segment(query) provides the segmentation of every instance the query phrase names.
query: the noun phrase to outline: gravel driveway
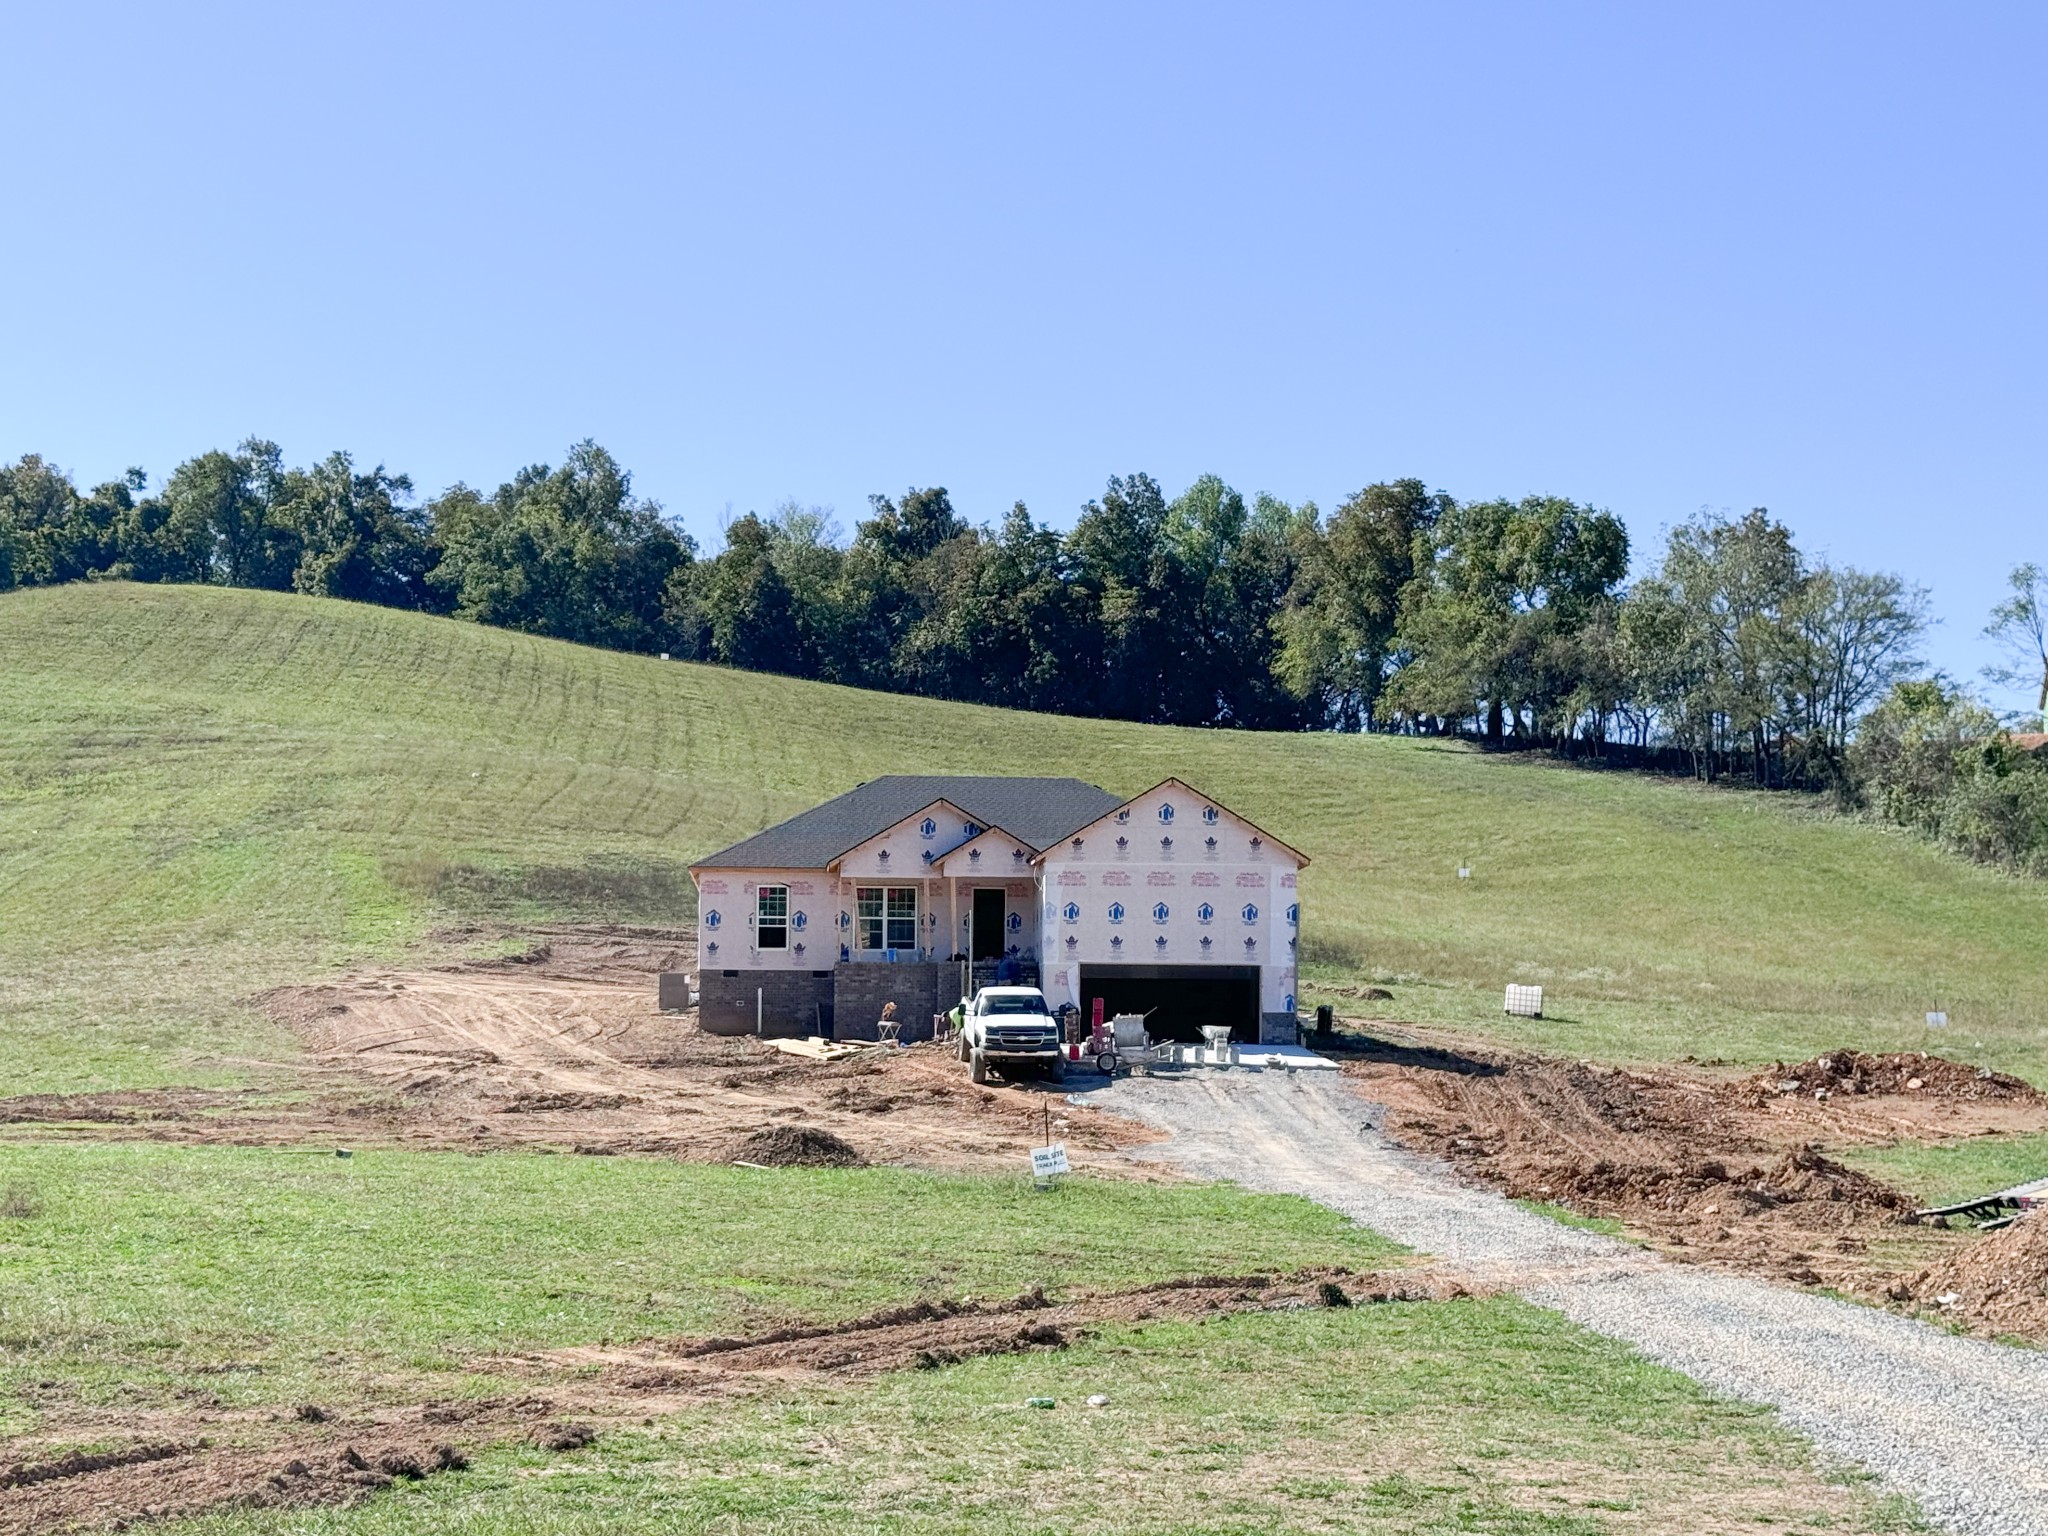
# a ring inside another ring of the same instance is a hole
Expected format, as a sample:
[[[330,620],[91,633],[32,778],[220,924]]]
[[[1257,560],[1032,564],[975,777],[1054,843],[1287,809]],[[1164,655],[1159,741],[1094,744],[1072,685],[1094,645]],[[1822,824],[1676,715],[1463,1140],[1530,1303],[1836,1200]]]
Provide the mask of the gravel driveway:
[[[1548,1220],[1458,1180],[1448,1167],[1398,1149],[1378,1134],[1379,1110],[1332,1073],[1198,1073],[1124,1080],[1076,1097],[1095,1107],[1119,1109],[1174,1133],[1172,1142],[1140,1153],[1252,1189],[1305,1196],[1420,1250],[1467,1267],[1730,1396],[1771,1405],[1829,1455],[1863,1465],[1950,1530],[1994,1536],[2048,1536],[2048,1354],[1955,1337],[1899,1316],[1734,1276],[1668,1263],[1632,1246]]]

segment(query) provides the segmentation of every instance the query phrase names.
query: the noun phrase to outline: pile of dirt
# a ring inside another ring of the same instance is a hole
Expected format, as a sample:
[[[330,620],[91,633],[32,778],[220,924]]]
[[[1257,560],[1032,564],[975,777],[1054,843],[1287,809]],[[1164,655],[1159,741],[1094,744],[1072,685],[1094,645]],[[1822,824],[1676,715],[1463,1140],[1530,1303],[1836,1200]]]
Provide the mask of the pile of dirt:
[[[47,1462],[19,1462],[0,1472],[0,1490],[16,1489],[116,1468],[128,1467],[187,1454],[195,1447],[185,1445],[145,1443],[118,1451],[95,1453],[73,1451]]]
[[[864,1167],[866,1160],[852,1145],[833,1133],[813,1126],[797,1125],[779,1125],[759,1128],[733,1142],[731,1161],[752,1163],[772,1167]]]
[[[1441,1157],[1508,1195],[1617,1221],[1673,1257],[1802,1284],[1827,1284],[1855,1294],[1884,1296],[1906,1272],[1943,1262],[1964,1236],[1939,1227],[1913,1224],[1913,1195],[1844,1165],[1841,1148],[2048,1130],[2048,1100],[2025,1083],[1932,1056],[1836,1052],[1801,1065],[1738,1078],[1695,1068],[1625,1069],[1494,1051],[1475,1043],[1460,1049],[1385,1046],[1372,1056],[1346,1059],[1343,1071],[1386,1108],[1385,1129],[1399,1141]],[[1819,1098],[1810,1083],[1836,1085]]]
[[[0,1098],[0,1124],[96,1124],[100,1125],[153,1124],[184,1121],[223,1110],[232,1110],[252,1095],[238,1091],[229,1092],[176,1088],[160,1090],[120,1090],[73,1094],[34,1094]]]
[[[299,1434],[262,1446],[216,1445],[203,1441],[174,1445],[148,1443],[103,1453],[72,1453],[47,1462],[19,1464],[0,1476],[0,1488],[9,1492],[0,1502],[0,1536],[76,1529],[81,1524],[118,1529],[145,1522],[194,1516],[219,1508],[255,1509],[347,1505],[403,1480],[412,1481],[469,1465],[465,1452],[440,1440],[379,1427],[363,1427],[316,1440]]]
[[[1875,1178],[1825,1157],[1810,1143],[1791,1150],[1761,1178],[1756,1187],[1781,1203],[1806,1202],[1836,1203],[1870,1213],[1892,1213],[1894,1219],[1910,1214],[1917,1204],[1912,1198]]]
[[[1481,1295],[1484,1287],[1453,1270],[1431,1268],[1359,1273],[1332,1266],[1285,1275],[1197,1276],[1055,1301],[1035,1287],[1007,1300],[982,1301],[943,1299],[914,1302],[836,1324],[776,1329],[753,1337],[643,1342],[623,1349],[558,1351],[559,1364],[576,1370],[599,1365],[605,1379],[627,1389],[644,1380],[665,1391],[674,1379],[662,1366],[679,1358],[726,1375],[759,1373],[785,1379],[794,1371],[864,1377],[904,1368],[931,1368],[980,1356],[1060,1349],[1097,1326],[1167,1319],[1191,1320],[1235,1312],[1358,1306]]]
[[[1518,1198],[1541,1198],[1601,1214],[1627,1215],[1647,1210],[1673,1214],[1684,1212],[1719,1218],[1754,1215],[1777,1208],[1809,1205],[1834,1206],[1847,1216],[1897,1221],[1909,1215],[1915,1204],[1906,1194],[1824,1156],[1810,1144],[1789,1149],[1774,1165],[1730,1165],[1723,1161],[1622,1163],[1600,1160],[1587,1165],[1517,1169],[1510,1174],[1509,1193]],[[1804,1212],[1809,1226],[1823,1223],[1826,1217]]]
[[[2040,1104],[2045,1097],[2029,1084],[2017,1078],[1923,1053],[1876,1054],[1840,1049],[1789,1067],[1782,1064],[1748,1078],[1744,1085],[1756,1103],[1787,1095],[1916,1095],[1939,1099]]]
[[[2048,1215],[2037,1212],[2024,1215],[2007,1227],[1980,1238],[1943,1261],[1913,1276],[1894,1292],[1895,1300],[1911,1299],[1942,1310],[1958,1312],[2003,1331],[2039,1338],[2048,1336]]]

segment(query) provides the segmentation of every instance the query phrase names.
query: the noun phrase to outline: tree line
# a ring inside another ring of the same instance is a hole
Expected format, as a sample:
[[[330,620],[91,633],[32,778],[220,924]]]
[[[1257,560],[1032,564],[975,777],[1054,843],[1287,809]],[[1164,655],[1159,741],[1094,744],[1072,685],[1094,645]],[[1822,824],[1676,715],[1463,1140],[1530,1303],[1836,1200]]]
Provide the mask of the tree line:
[[[1669,530],[1646,570],[1632,582],[1629,533],[1613,513],[1557,496],[1461,501],[1411,478],[1370,484],[1332,509],[1244,495],[1210,475],[1171,497],[1147,474],[1112,477],[1062,533],[1015,504],[994,526],[971,523],[938,486],[873,498],[848,537],[827,510],[791,504],[731,521],[716,552],[704,551],[594,442],[575,445],[559,466],[529,466],[489,493],[460,484],[421,502],[408,478],[336,453],[309,467],[288,467],[275,444],[254,440],[185,461],[154,490],[142,471],[85,491],[37,455],[0,468],[0,590],[99,577],[284,589],[439,613],[572,641],[901,692],[1060,713],[1192,726],[1441,733],[1774,788],[1822,789],[1985,856],[2028,864],[2048,845],[2048,767],[2019,750],[1993,778],[2043,788],[2041,804],[1986,794],[1977,746],[2003,738],[1994,719],[1953,684],[1922,676],[1927,594],[1901,577],[1809,558],[1762,508],[1735,519],[1702,515]],[[2026,567],[1992,626],[2048,705],[2048,648],[2039,644],[2043,579]],[[1956,746],[1945,788],[1930,779],[1933,742]]]

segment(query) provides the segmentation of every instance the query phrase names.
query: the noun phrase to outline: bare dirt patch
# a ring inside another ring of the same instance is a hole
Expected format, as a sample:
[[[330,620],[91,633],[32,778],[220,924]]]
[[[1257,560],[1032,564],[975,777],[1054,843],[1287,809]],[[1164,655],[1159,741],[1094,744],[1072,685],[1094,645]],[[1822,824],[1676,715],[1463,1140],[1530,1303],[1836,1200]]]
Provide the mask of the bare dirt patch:
[[[1924,1288],[1905,1277],[1936,1269],[1976,1241],[1974,1235],[1914,1222],[1915,1196],[1843,1165],[1829,1153],[1846,1147],[2048,1129],[2048,1100],[2026,1083],[1927,1055],[1874,1056],[1843,1051],[1741,1077],[1690,1068],[1624,1069],[1505,1053],[1463,1043],[1432,1047],[1368,1046],[1346,1061],[1345,1072],[1372,1098],[1387,1105],[1386,1131],[1407,1145],[1442,1157],[1510,1196],[1616,1220],[1669,1256],[1805,1285],[1827,1285],[1870,1299],[1906,1300]],[[1993,1318],[1978,1289],[1949,1285],[1963,1294],[1950,1312],[1980,1325],[2020,1329]]]
[[[105,1453],[69,1454],[46,1462],[18,1464],[0,1475],[0,1534],[124,1528],[142,1521],[185,1517],[224,1507],[247,1509],[353,1503],[400,1480],[415,1480],[468,1465],[465,1453],[424,1428],[359,1424],[323,1426],[323,1431],[271,1435],[259,1443],[219,1445],[204,1439],[174,1444],[147,1443]]]
[[[125,1090],[97,1093],[20,1095],[0,1099],[0,1125],[76,1124],[145,1127],[191,1120],[242,1107],[260,1097],[251,1091],[227,1092],[177,1088],[158,1090]]]
[[[1052,1301],[1037,1289],[998,1301],[925,1300],[832,1326],[780,1329],[754,1337],[648,1341],[628,1346],[552,1351],[539,1359],[555,1369],[601,1367],[602,1380],[622,1382],[689,1380],[689,1370],[780,1376],[803,1374],[870,1376],[905,1368],[930,1368],[981,1355],[1059,1348],[1100,1325],[1205,1317],[1230,1312],[1446,1299],[1479,1294],[1486,1288],[1448,1268],[1359,1273],[1337,1268],[1285,1275],[1200,1276]]]
[[[563,925],[514,931],[478,928],[436,935],[447,944],[511,943],[523,946],[507,957],[413,969],[364,969],[329,983],[276,989],[256,1001],[305,1042],[315,1091],[308,1095],[159,1092],[0,1099],[0,1121],[65,1135],[262,1145],[429,1146],[473,1150],[533,1146],[595,1154],[649,1153],[702,1161],[797,1165],[906,1164],[963,1171],[1016,1170],[1047,1130],[1065,1142],[1076,1166],[1127,1177],[1158,1177],[1115,1156],[1118,1149],[1159,1138],[1133,1121],[1074,1106],[1052,1084],[974,1086],[946,1048],[923,1044],[829,1064],[783,1054],[756,1040],[702,1035],[692,1013],[664,1014],[655,1006],[659,972],[694,968],[691,934],[656,928]]]
[[[121,1528],[142,1520],[190,1516],[221,1508],[301,1507],[352,1503],[396,1482],[461,1469],[484,1446],[514,1440],[565,1455],[593,1443],[608,1429],[660,1413],[793,1380],[866,1377],[903,1368],[933,1368],[980,1355],[1060,1348],[1102,1324],[1210,1316],[1229,1312],[1448,1298],[1476,1293],[1453,1273],[1429,1269],[1360,1274],[1334,1268],[1293,1274],[1201,1277],[1054,1301],[1035,1290],[1005,1301],[922,1301],[838,1324],[776,1331],[751,1338],[682,1338],[548,1352],[496,1361],[501,1372],[534,1378],[534,1394],[367,1410],[321,1408],[261,1420],[188,1414],[191,1438],[21,1463],[0,1473],[0,1536],[69,1530]]]

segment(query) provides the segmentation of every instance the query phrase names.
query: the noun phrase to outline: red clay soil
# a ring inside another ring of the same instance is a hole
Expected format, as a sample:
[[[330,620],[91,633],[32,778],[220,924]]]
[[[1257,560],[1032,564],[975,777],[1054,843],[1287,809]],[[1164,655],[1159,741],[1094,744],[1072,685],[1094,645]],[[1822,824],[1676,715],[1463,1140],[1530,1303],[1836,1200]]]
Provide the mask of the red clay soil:
[[[1057,1349],[1101,1326],[1249,1311],[1441,1299],[1473,1293],[1452,1273],[1429,1269],[1360,1274],[1329,1268],[1287,1275],[1208,1276],[1055,1301],[1036,1291],[998,1303],[921,1302],[838,1324],[737,1338],[647,1340],[631,1346],[560,1350],[491,1362],[502,1374],[531,1376],[550,1394],[338,1412],[312,1405],[264,1419],[190,1416],[190,1434],[174,1441],[144,1439],[105,1453],[21,1461],[0,1472],[0,1535],[122,1528],[141,1520],[194,1516],[212,1510],[351,1504],[392,1483],[459,1469],[487,1445],[516,1439],[559,1454],[581,1449],[611,1427],[795,1379],[860,1378],[902,1368],[934,1368],[981,1355]]]
[[[1562,1205],[1587,1215],[1615,1219],[1671,1257],[1809,1285],[1829,1285],[1873,1299],[1899,1295],[1902,1278],[1970,1247],[1975,1236],[1914,1222],[1915,1195],[1845,1166],[1829,1153],[1850,1146],[2048,1129],[2048,1099],[2024,1082],[1927,1055],[1874,1056],[1843,1051],[1736,1079],[1685,1068],[1631,1070],[1465,1048],[1377,1047],[1344,1064],[1366,1095],[1387,1105],[1386,1130],[1399,1141],[1450,1160],[1466,1173],[1516,1198]],[[1968,1287],[1951,1311],[1977,1326],[2000,1326]]]
[[[364,970],[325,984],[277,989],[256,1001],[305,1043],[312,1096],[190,1091],[0,1098],[0,1123],[34,1124],[65,1135],[264,1145],[413,1146],[476,1149],[540,1146],[594,1154],[646,1152],[697,1161],[777,1162],[787,1155],[745,1151],[746,1137],[794,1125],[845,1144],[856,1161],[969,1170],[1015,1170],[1048,1129],[1066,1143],[1075,1166],[1127,1177],[1165,1177],[1115,1156],[1118,1149],[1159,1139],[1136,1121],[1072,1106],[1057,1088],[1034,1084],[976,1087],[946,1049],[926,1044],[830,1064],[786,1055],[757,1040],[701,1035],[693,1013],[662,1014],[655,1005],[658,972],[692,967],[691,935],[658,929],[562,926],[520,931],[524,949],[511,957],[402,970]],[[439,938],[474,945],[506,935],[475,930]]]
[[[1754,1102],[1762,1103],[1788,1094],[1914,1096],[1925,1099],[2043,1105],[2043,1095],[2031,1085],[2015,1077],[1921,1053],[1874,1054],[1845,1050],[1822,1055],[1790,1067],[1779,1065],[1748,1078],[1745,1085]]]
[[[2035,1339],[2048,1339],[2048,1216],[2037,1212],[2024,1215],[2007,1227],[1978,1238],[1967,1247],[1907,1279],[1896,1288],[1895,1299],[1916,1301],[1922,1305],[1980,1322],[1997,1331]]]

